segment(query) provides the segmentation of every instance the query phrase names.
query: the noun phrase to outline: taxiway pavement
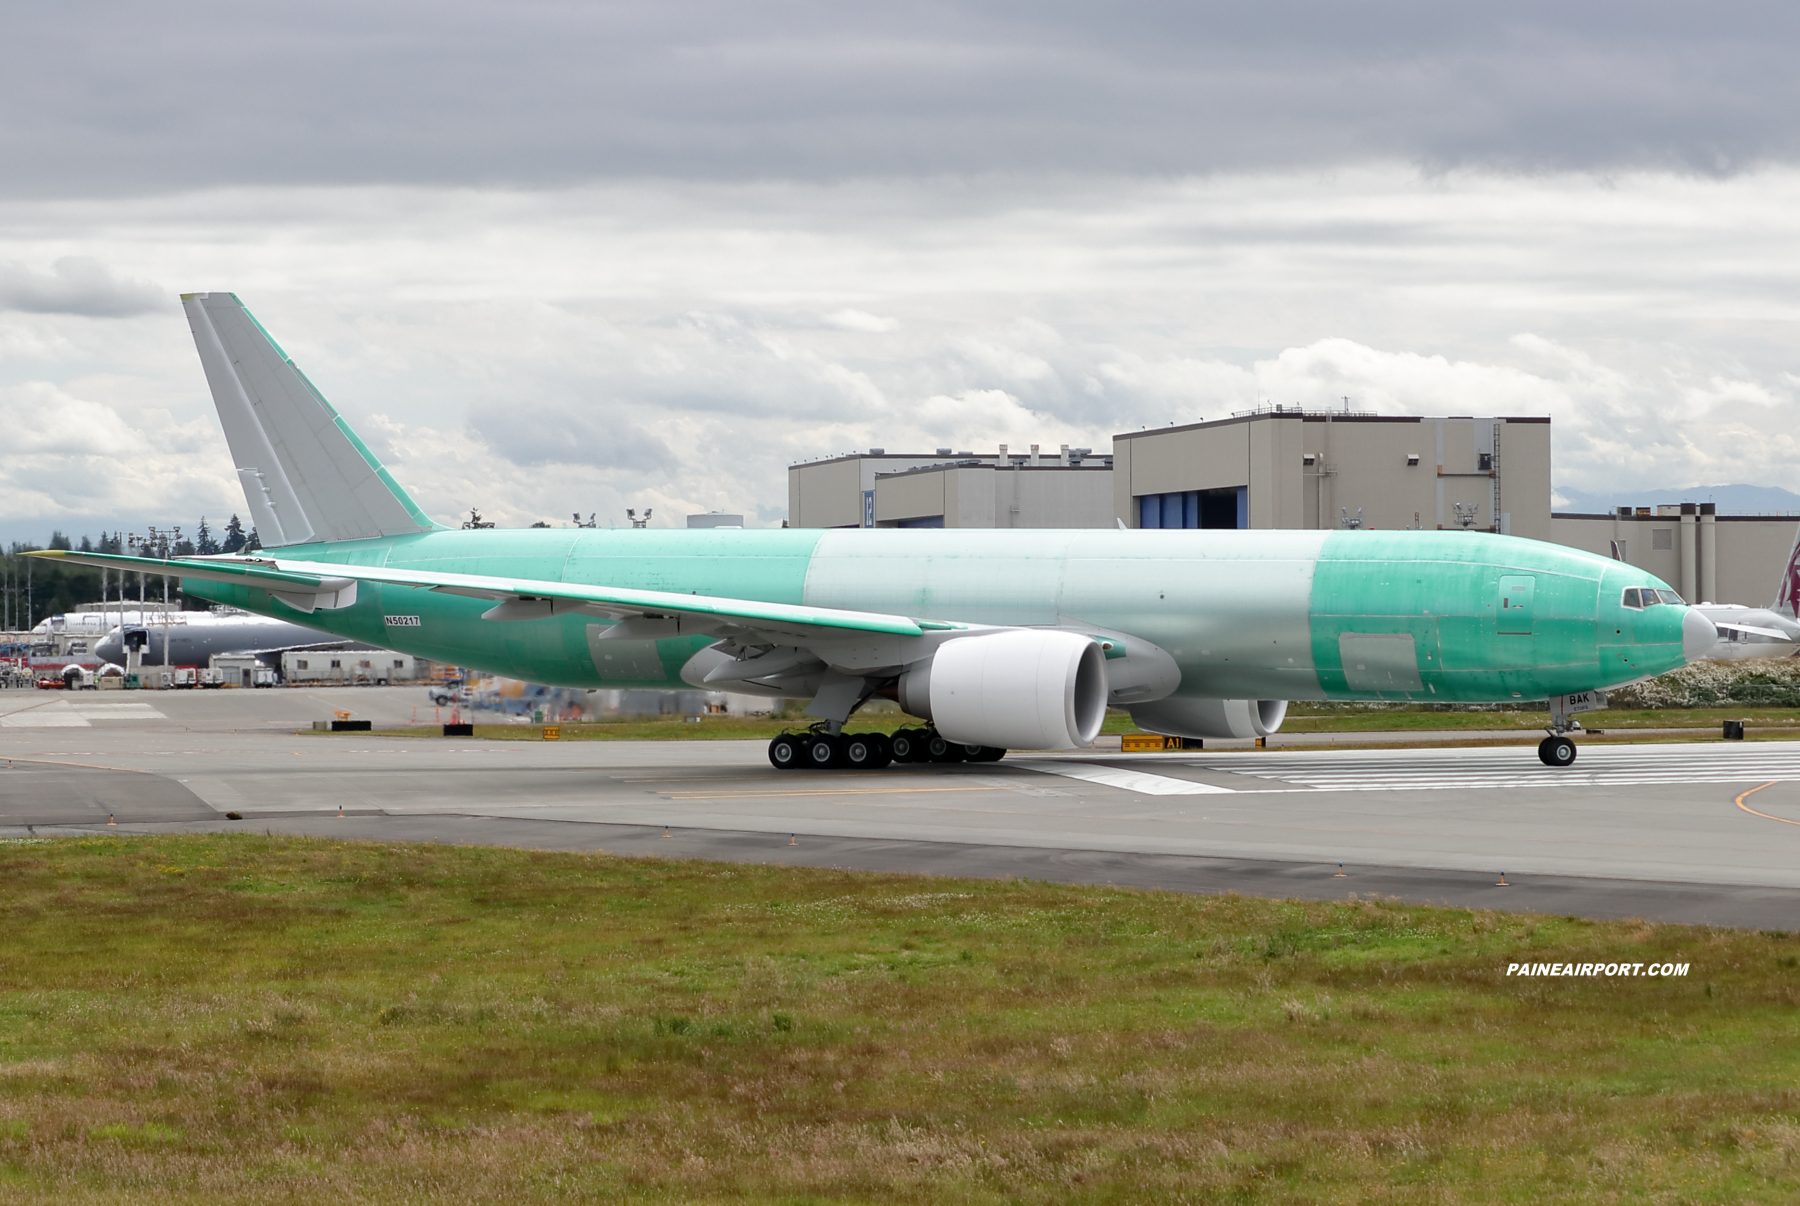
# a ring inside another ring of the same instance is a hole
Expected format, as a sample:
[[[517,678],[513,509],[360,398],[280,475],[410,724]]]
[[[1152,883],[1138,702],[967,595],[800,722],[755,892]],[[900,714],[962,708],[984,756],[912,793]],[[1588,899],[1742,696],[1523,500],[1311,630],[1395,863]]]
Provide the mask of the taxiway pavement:
[[[1800,929],[1800,742],[1586,745],[1573,769],[1543,768],[1529,746],[1387,750],[1237,750],[1158,754],[1016,755],[996,764],[888,768],[880,772],[774,771],[760,742],[514,742],[294,732],[340,705],[339,691],[86,693],[46,701],[13,692],[0,704],[0,833],[63,832],[108,827],[139,831],[254,828],[400,840],[448,840],[977,875],[998,875],[1325,898],[1357,892],[1486,907]],[[409,712],[420,692],[350,689],[360,715]]]

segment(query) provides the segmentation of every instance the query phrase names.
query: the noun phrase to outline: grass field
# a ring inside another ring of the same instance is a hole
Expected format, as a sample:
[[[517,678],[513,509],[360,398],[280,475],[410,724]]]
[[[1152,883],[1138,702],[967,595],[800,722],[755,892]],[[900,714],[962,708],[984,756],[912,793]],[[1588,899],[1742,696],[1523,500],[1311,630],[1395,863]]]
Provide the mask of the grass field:
[[[0,1200],[11,1202],[629,1202],[1255,1203],[1782,1202],[1800,1199],[1800,943],[1795,936],[1415,908],[1371,901],[1308,903],[432,846],[379,846],[234,835],[0,842]],[[1687,961],[1686,979],[1508,979],[1509,961]]]

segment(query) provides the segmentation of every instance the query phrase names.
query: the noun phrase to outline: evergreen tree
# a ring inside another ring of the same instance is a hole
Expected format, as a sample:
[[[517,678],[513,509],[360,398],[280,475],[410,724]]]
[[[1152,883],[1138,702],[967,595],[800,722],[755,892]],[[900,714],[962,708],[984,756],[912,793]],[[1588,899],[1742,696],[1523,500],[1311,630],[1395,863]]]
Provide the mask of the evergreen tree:
[[[246,553],[260,551],[262,547],[257,531],[253,526],[242,551]]]
[[[244,549],[247,539],[238,517],[233,513],[224,530],[224,539],[220,547],[220,551],[226,553],[236,553]]]
[[[215,554],[221,551],[220,546],[207,524],[203,515],[196,532],[194,543],[195,552],[201,555]]]
[[[92,542],[90,538],[84,534],[80,541],[79,551],[86,552],[93,552],[94,550]]]
[[[59,530],[53,530],[48,547],[53,550],[68,550],[72,548],[69,538]]]

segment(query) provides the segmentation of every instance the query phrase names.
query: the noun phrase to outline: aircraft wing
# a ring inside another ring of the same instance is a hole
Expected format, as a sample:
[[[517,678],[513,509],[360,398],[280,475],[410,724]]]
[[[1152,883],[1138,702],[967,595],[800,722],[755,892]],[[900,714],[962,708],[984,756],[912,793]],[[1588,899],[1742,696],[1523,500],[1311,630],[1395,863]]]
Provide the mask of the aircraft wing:
[[[298,610],[333,609],[354,604],[359,581],[413,587],[496,602],[482,617],[493,621],[523,621],[579,611],[623,621],[614,628],[622,638],[650,639],[688,634],[741,632],[799,641],[862,633],[916,638],[931,630],[962,629],[965,625],[896,615],[709,596],[504,577],[315,562],[276,557],[219,557],[160,559],[48,549],[32,553],[94,566],[263,587]]]
[[[1796,639],[1791,634],[1770,628],[1726,621],[1714,621],[1716,627],[1721,631],[1734,630],[1740,632],[1764,637],[1781,642],[1792,642]]]

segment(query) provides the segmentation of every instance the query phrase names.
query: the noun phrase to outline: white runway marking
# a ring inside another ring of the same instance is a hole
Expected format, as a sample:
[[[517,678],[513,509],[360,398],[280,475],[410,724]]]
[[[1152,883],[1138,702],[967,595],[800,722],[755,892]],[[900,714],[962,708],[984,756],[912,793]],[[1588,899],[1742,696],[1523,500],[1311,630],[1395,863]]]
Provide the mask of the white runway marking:
[[[1542,766],[1529,748],[1510,747],[1445,751],[1367,751],[1326,753],[1284,752],[1213,761],[1184,760],[1185,765],[1212,772],[1239,775],[1320,791],[1395,791],[1696,784],[1800,780],[1800,743],[1783,742],[1740,745],[1584,746],[1574,768],[1558,769]]]
[[[56,700],[45,704],[33,706],[0,716],[0,727],[15,728],[35,728],[90,727],[93,720],[156,720],[167,719],[166,715],[148,704],[132,702],[122,703],[75,702],[67,700]]]
[[[53,704],[0,716],[0,727],[15,728],[90,727],[89,721],[65,704],[57,705]]]
[[[1027,769],[1071,778],[1149,795],[1235,794],[1231,788],[1143,772],[1064,761],[1021,761],[1012,764]]]
[[[133,719],[167,719],[165,714],[146,703],[98,703],[77,702],[70,704],[78,714],[90,720]]]

